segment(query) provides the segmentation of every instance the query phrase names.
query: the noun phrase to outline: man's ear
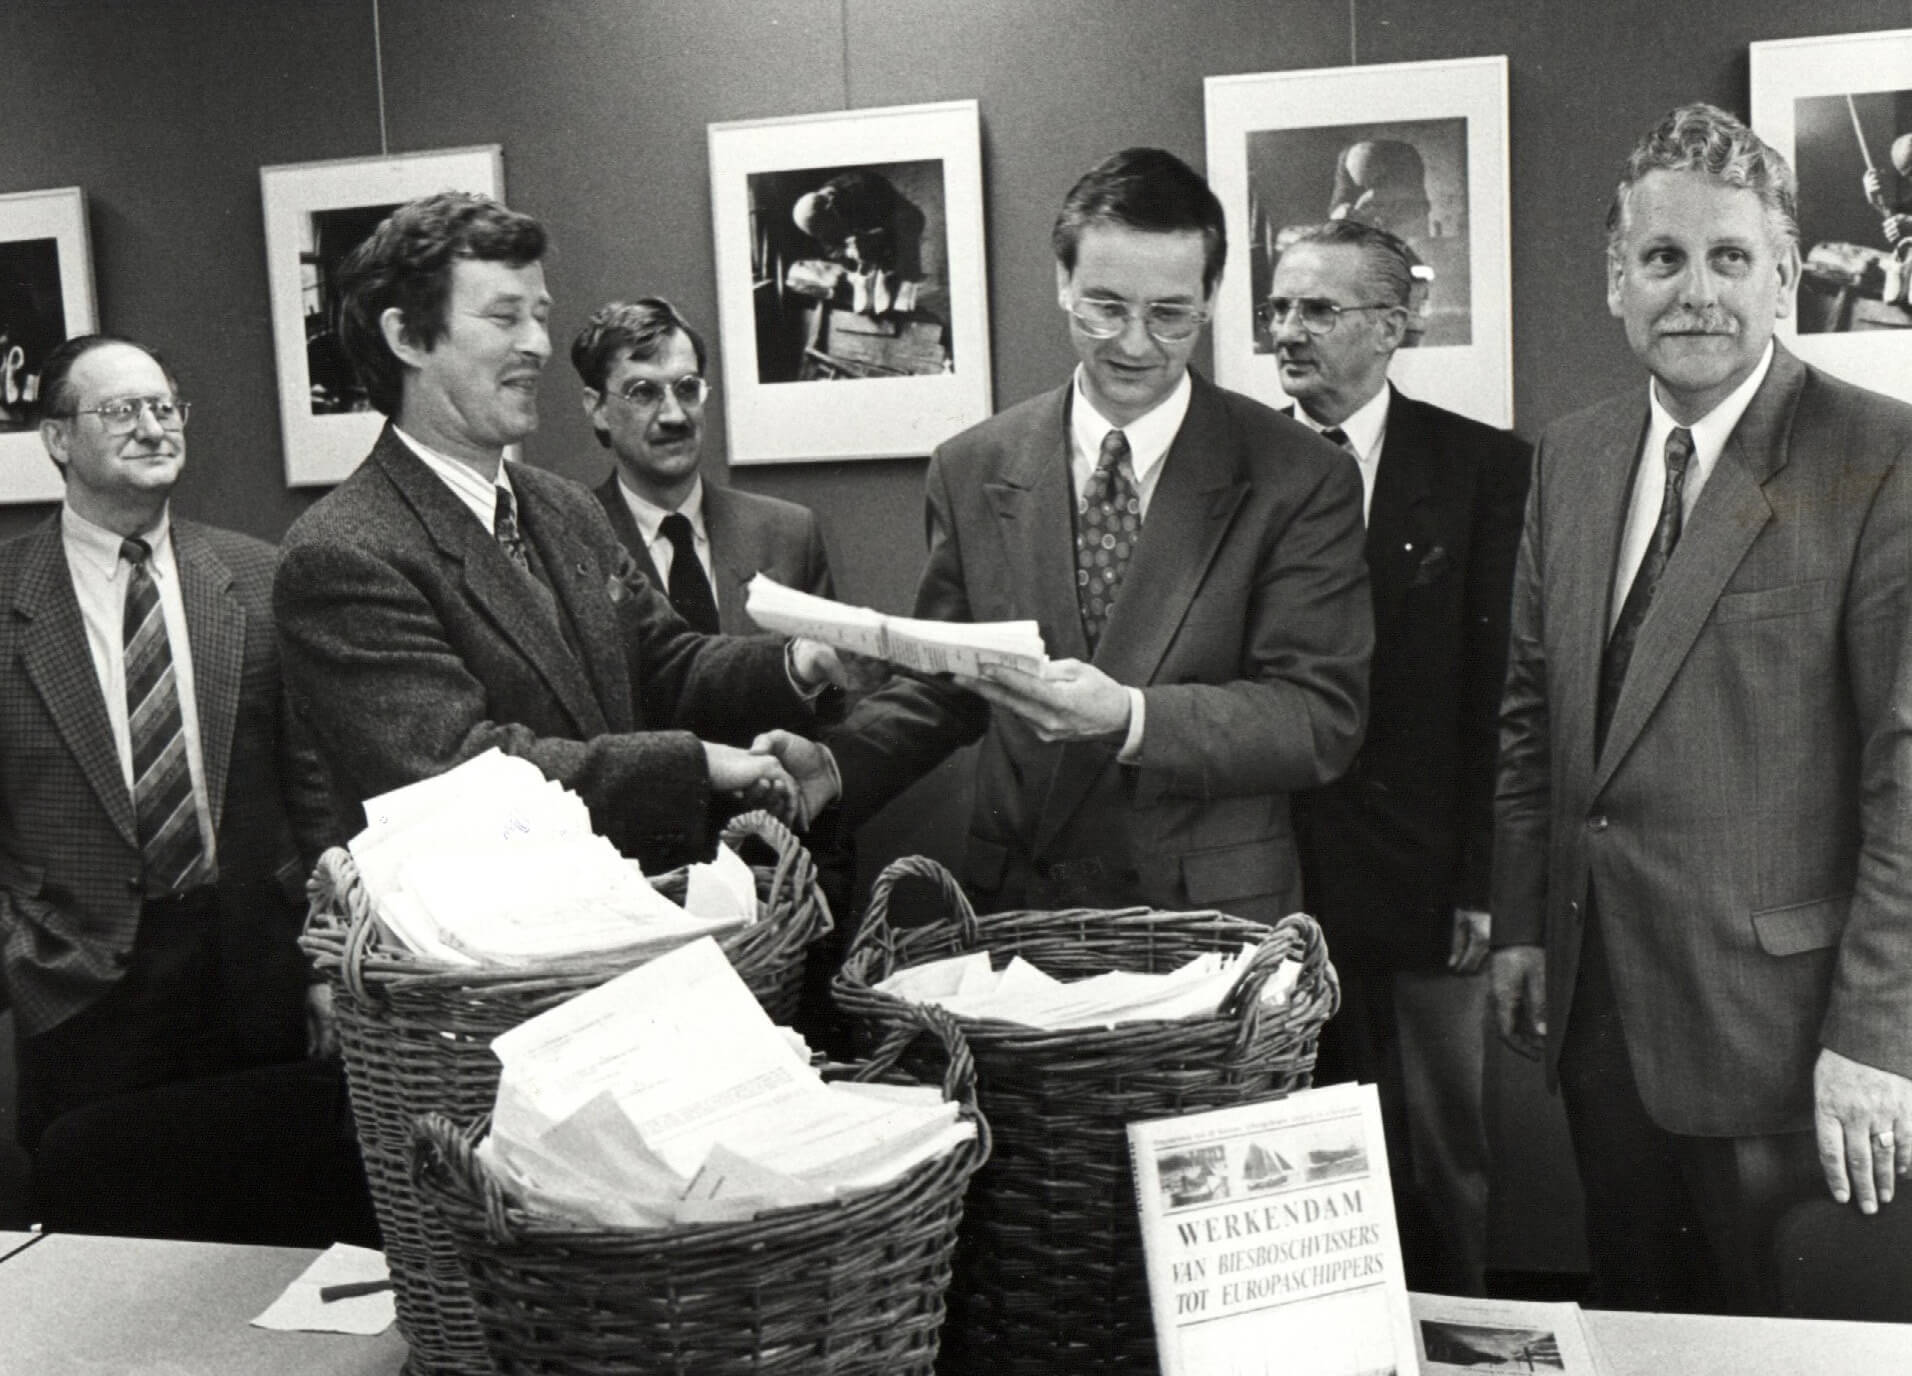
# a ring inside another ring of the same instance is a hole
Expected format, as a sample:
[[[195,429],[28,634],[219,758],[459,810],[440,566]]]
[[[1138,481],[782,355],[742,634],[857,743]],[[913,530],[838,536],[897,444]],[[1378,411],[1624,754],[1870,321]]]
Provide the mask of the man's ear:
[[[407,337],[403,312],[398,307],[388,307],[379,315],[379,326],[387,347],[400,362],[410,367],[417,368],[422,366],[424,357],[429,351]]]
[[[1069,289],[1072,278],[1072,272],[1059,260],[1055,264],[1057,300],[1059,306],[1067,311],[1069,304]]]
[[[587,420],[593,419],[595,412],[603,400],[604,394],[597,389],[587,386],[582,389],[582,407]]]
[[[1406,338],[1411,311],[1411,307],[1395,306],[1380,313],[1381,327],[1377,337],[1377,352],[1391,356],[1401,347]]]
[[[64,472],[68,457],[68,437],[63,420],[49,418],[41,421],[38,428],[43,445],[54,464]]]
[[[1795,241],[1786,245],[1779,256],[1778,269],[1780,277],[1780,290],[1776,304],[1775,318],[1788,318],[1793,314],[1795,297],[1801,269],[1798,247]]]

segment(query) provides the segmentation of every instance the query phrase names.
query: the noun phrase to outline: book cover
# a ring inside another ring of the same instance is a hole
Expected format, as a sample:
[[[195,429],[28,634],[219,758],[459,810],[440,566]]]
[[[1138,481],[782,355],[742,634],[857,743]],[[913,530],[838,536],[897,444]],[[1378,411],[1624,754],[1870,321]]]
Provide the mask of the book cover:
[[[1417,1376],[1417,1362],[1376,1091],[1372,1086],[1340,1085],[1255,1104],[1128,1125],[1160,1366],[1163,1376]]]

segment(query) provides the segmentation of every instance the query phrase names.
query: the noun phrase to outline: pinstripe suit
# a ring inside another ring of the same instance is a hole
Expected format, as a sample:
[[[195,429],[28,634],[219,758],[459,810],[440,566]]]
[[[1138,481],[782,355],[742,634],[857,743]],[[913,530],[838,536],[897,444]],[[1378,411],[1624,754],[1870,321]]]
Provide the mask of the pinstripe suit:
[[[58,516],[0,549],[0,966],[24,1039],[56,1029],[112,989],[129,963],[141,917],[140,855],[133,802],[124,780],[66,560]],[[216,943],[221,974],[220,1001],[237,1063],[298,1057],[302,1048],[303,965],[294,941],[303,913],[303,879],[324,840],[327,811],[317,760],[296,736],[282,687],[270,609],[273,550],[255,539],[177,519],[172,524],[175,557],[188,625],[207,790],[219,860]]]

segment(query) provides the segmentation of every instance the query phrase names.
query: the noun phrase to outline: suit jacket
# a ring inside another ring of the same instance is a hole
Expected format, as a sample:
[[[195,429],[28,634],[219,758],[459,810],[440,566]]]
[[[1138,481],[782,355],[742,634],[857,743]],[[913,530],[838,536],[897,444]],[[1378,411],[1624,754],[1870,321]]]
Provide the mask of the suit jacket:
[[[1648,407],[1636,391],[1553,425],[1540,444],[1517,571],[1503,728],[1494,888],[1495,944],[1546,942],[1550,1068],[1570,1021],[1587,904],[1592,891],[1633,1066],[1647,1111],[1668,1131],[1700,1135],[1753,1135],[1811,1126],[1811,1074],[1820,1045],[1872,1065],[1912,1075],[1912,682],[1905,675],[1907,569],[1912,562],[1912,409],[1807,368],[1782,348],[1695,503],[1639,634],[1601,756],[1593,751],[1596,694],[1620,533]]]
[[[820,528],[814,513],[801,505],[771,497],[704,483],[703,517],[710,542],[720,629],[726,636],[762,633],[744,610],[748,582],[759,571],[788,587],[826,597],[835,596]],[[666,587],[620,489],[616,471],[594,490],[618,538],[648,580],[661,590]]]
[[[846,819],[858,822],[955,746],[988,732],[979,757],[963,880],[985,907],[1120,906],[1211,907],[1268,919],[1299,907],[1300,885],[1287,794],[1338,775],[1360,744],[1372,636],[1357,472],[1343,453],[1284,416],[1196,377],[1188,414],[1168,454],[1120,598],[1091,662],[1121,683],[1144,689],[1146,728],[1136,764],[1118,763],[1120,741],[1044,744],[1027,724],[945,684],[902,678],[863,701],[829,737],[844,778]],[[928,562],[917,595],[916,616],[953,620],[1036,619],[1051,656],[1089,658],[1075,592],[1068,384],[968,430],[937,449],[927,473]]]
[[[1505,671],[1509,600],[1532,449],[1518,437],[1390,390],[1385,433],[1369,512],[1366,545],[1375,628],[1368,727],[1362,749],[1342,779],[1295,798],[1308,909],[1320,919],[1338,967],[1384,969],[1439,968],[1448,956],[1454,906],[1488,908],[1499,707]]]
[[[134,805],[122,773],[65,554],[59,515],[0,549],[0,926],[6,983],[24,1035],[43,1033],[94,1002],[120,978],[133,946],[143,903]],[[175,518],[171,532],[191,650],[208,798],[217,847],[219,947],[229,1024],[242,1058],[285,1059],[302,1055],[304,966],[295,942],[304,914],[304,880],[319,851],[332,839],[323,772],[294,720],[282,684],[270,604],[273,550],[248,537]]]
[[[589,489],[532,467],[511,465],[523,535],[548,578],[558,613],[442,481],[387,427],[363,466],[294,524],[285,540],[274,592],[288,679],[345,804],[430,776],[493,747],[525,758],[584,798],[598,832],[653,870],[708,853],[710,785],[700,740],[742,728],[805,727],[811,714],[786,674],[781,640],[699,636],[680,619],[622,549]]]

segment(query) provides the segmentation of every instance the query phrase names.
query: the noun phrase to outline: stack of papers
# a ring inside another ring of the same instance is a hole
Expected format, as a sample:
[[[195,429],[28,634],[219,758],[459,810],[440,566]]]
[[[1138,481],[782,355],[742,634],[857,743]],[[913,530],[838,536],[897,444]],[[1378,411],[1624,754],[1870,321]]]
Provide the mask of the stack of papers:
[[[765,1210],[825,1201],[844,1193],[875,1188],[973,1138],[975,1129],[935,1087],[822,1082],[800,1037],[770,1021],[714,941],[705,937],[637,968],[503,1034],[491,1044],[503,1065],[491,1132],[478,1153],[518,1203],[533,1211],[596,1226],[644,1227],[748,1219]]]
[[[543,775],[534,764],[493,749],[441,775],[367,800],[368,827],[348,844],[379,919],[400,944],[418,954],[461,965],[523,965],[562,956],[667,948],[756,921],[756,880],[745,862],[722,846],[714,863],[692,867],[684,906],[659,894],[637,865],[592,831],[587,807],[578,796]]]
[[[1241,976],[1257,947],[1245,945],[1238,954],[1206,952],[1175,970],[1162,973],[1109,972],[1076,982],[1060,982],[1017,955],[998,973],[986,949],[899,970],[874,986],[876,990],[914,1003],[938,1005],[961,1017],[999,1020],[1047,1030],[1102,1027],[1147,1020],[1174,1020],[1214,1014]],[[1263,1005],[1285,1006],[1300,974],[1299,963],[1285,958],[1263,985]]]
[[[805,637],[923,673],[957,673],[977,678],[986,664],[1005,664],[1037,675],[1049,661],[1036,620],[997,622],[941,622],[892,616],[791,589],[759,573],[747,586],[746,611],[759,626],[781,634]]]

